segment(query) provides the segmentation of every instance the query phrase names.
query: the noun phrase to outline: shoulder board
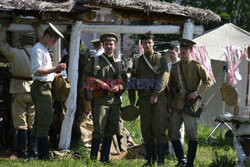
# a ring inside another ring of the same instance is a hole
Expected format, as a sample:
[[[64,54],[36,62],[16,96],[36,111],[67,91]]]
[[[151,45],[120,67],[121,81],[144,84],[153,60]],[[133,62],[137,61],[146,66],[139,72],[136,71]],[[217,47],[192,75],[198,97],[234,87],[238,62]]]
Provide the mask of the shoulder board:
[[[176,65],[181,62],[179,61],[178,61],[174,63],[173,62],[172,66]]]
[[[196,60],[192,60],[194,63],[199,64],[201,65],[202,63],[201,62]]]
[[[159,52],[155,52],[156,55],[161,56],[161,53]]]
[[[132,57],[135,59],[141,57],[142,55],[137,54]]]

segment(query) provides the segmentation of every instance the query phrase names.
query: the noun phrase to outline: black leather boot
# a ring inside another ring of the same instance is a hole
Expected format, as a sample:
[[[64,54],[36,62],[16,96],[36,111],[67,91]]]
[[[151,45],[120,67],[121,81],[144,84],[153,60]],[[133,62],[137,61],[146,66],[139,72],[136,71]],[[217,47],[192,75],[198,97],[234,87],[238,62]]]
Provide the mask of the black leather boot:
[[[20,158],[25,158],[29,157],[27,155],[27,131],[25,130],[19,129],[17,132],[17,136],[18,148],[17,157]]]
[[[110,149],[112,140],[111,138],[106,138],[103,140],[101,152],[101,156],[100,161],[104,163],[110,163],[109,158]]]
[[[158,143],[157,145],[156,143],[156,148],[157,156],[158,160],[157,158],[157,164],[160,165],[164,165],[165,153],[166,149],[165,148],[166,144],[162,143]]]
[[[143,165],[144,167],[148,166],[152,166],[156,161],[157,159],[156,155],[155,146],[154,144],[145,144],[146,150],[146,158],[147,162]]]
[[[48,145],[48,137],[46,136],[44,137],[38,137],[37,140],[38,158],[41,160],[49,160]]]
[[[196,154],[197,149],[198,141],[189,141],[188,150],[188,154],[187,163],[186,167],[191,167],[195,166],[193,164]]]
[[[29,130],[27,131],[28,139],[28,154],[29,158],[36,158],[37,156],[37,140],[35,136],[31,135],[31,131]]]
[[[101,142],[101,140],[99,139],[92,138],[91,145],[91,151],[90,156],[91,160],[96,160],[97,158],[99,147],[99,146]]]
[[[175,141],[171,141],[175,152],[175,154],[178,160],[178,164],[175,166],[180,167],[186,167],[186,158],[185,151],[182,144],[180,140],[173,140]]]

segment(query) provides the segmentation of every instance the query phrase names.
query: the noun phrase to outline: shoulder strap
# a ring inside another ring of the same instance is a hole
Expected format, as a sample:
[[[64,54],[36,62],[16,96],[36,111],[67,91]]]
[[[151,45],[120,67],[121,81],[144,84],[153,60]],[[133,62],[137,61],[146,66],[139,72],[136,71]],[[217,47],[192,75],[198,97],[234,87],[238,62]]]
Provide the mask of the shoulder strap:
[[[115,74],[115,68],[113,66],[105,56],[101,55],[105,60],[113,71]]]
[[[143,57],[145,61],[148,66],[154,73],[155,74],[157,74],[156,70],[155,70],[148,60],[144,54],[143,53]]]
[[[26,52],[27,57],[28,55],[29,60],[31,60],[30,55],[26,49],[25,48],[21,48]]]

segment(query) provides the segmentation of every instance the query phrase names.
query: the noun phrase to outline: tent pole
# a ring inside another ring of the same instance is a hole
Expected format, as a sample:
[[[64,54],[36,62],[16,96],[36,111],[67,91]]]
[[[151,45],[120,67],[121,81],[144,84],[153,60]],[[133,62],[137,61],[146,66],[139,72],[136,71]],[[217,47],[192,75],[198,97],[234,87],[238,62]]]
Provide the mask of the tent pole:
[[[250,63],[248,60],[248,70],[247,79],[247,83],[246,94],[245,105],[248,106],[248,102],[249,90],[249,79],[250,75],[249,77],[250,73]],[[248,57],[250,60],[250,48],[248,45]]]

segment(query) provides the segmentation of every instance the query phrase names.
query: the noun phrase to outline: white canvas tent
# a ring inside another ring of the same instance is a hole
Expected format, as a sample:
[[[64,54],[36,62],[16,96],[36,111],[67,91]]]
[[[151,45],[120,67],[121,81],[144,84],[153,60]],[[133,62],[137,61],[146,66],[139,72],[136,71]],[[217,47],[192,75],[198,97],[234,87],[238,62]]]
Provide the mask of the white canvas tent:
[[[223,78],[223,65],[227,65],[226,58],[223,51],[222,46],[229,46],[234,45],[240,47],[244,45],[250,45],[250,33],[234,25],[234,24],[229,23],[224,25],[206,33],[205,34],[194,39],[195,42],[199,45],[205,45],[208,52],[208,56],[210,57],[212,65],[213,72],[216,80],[216,82],[211,89],[204,93],[203,99],[208,100],[212,96],[213,96],[211,100],[207,105],[206,111],[201,117],[201,123],[208,123],[213,125],[217,124],[214,121],[216,116],[222,114],[223,108],[221,95],[220,90]],[[241,105],[245,105],[246,94],[247,82],[247,73],[248,69],[247,62],[244,58],[239,66],[240,72],[242,76],[242,80],[236,85],[237,89],[240,99]],[[225,108],[225,112],[229,112],[233,113],[233,108],[226,106]]]

